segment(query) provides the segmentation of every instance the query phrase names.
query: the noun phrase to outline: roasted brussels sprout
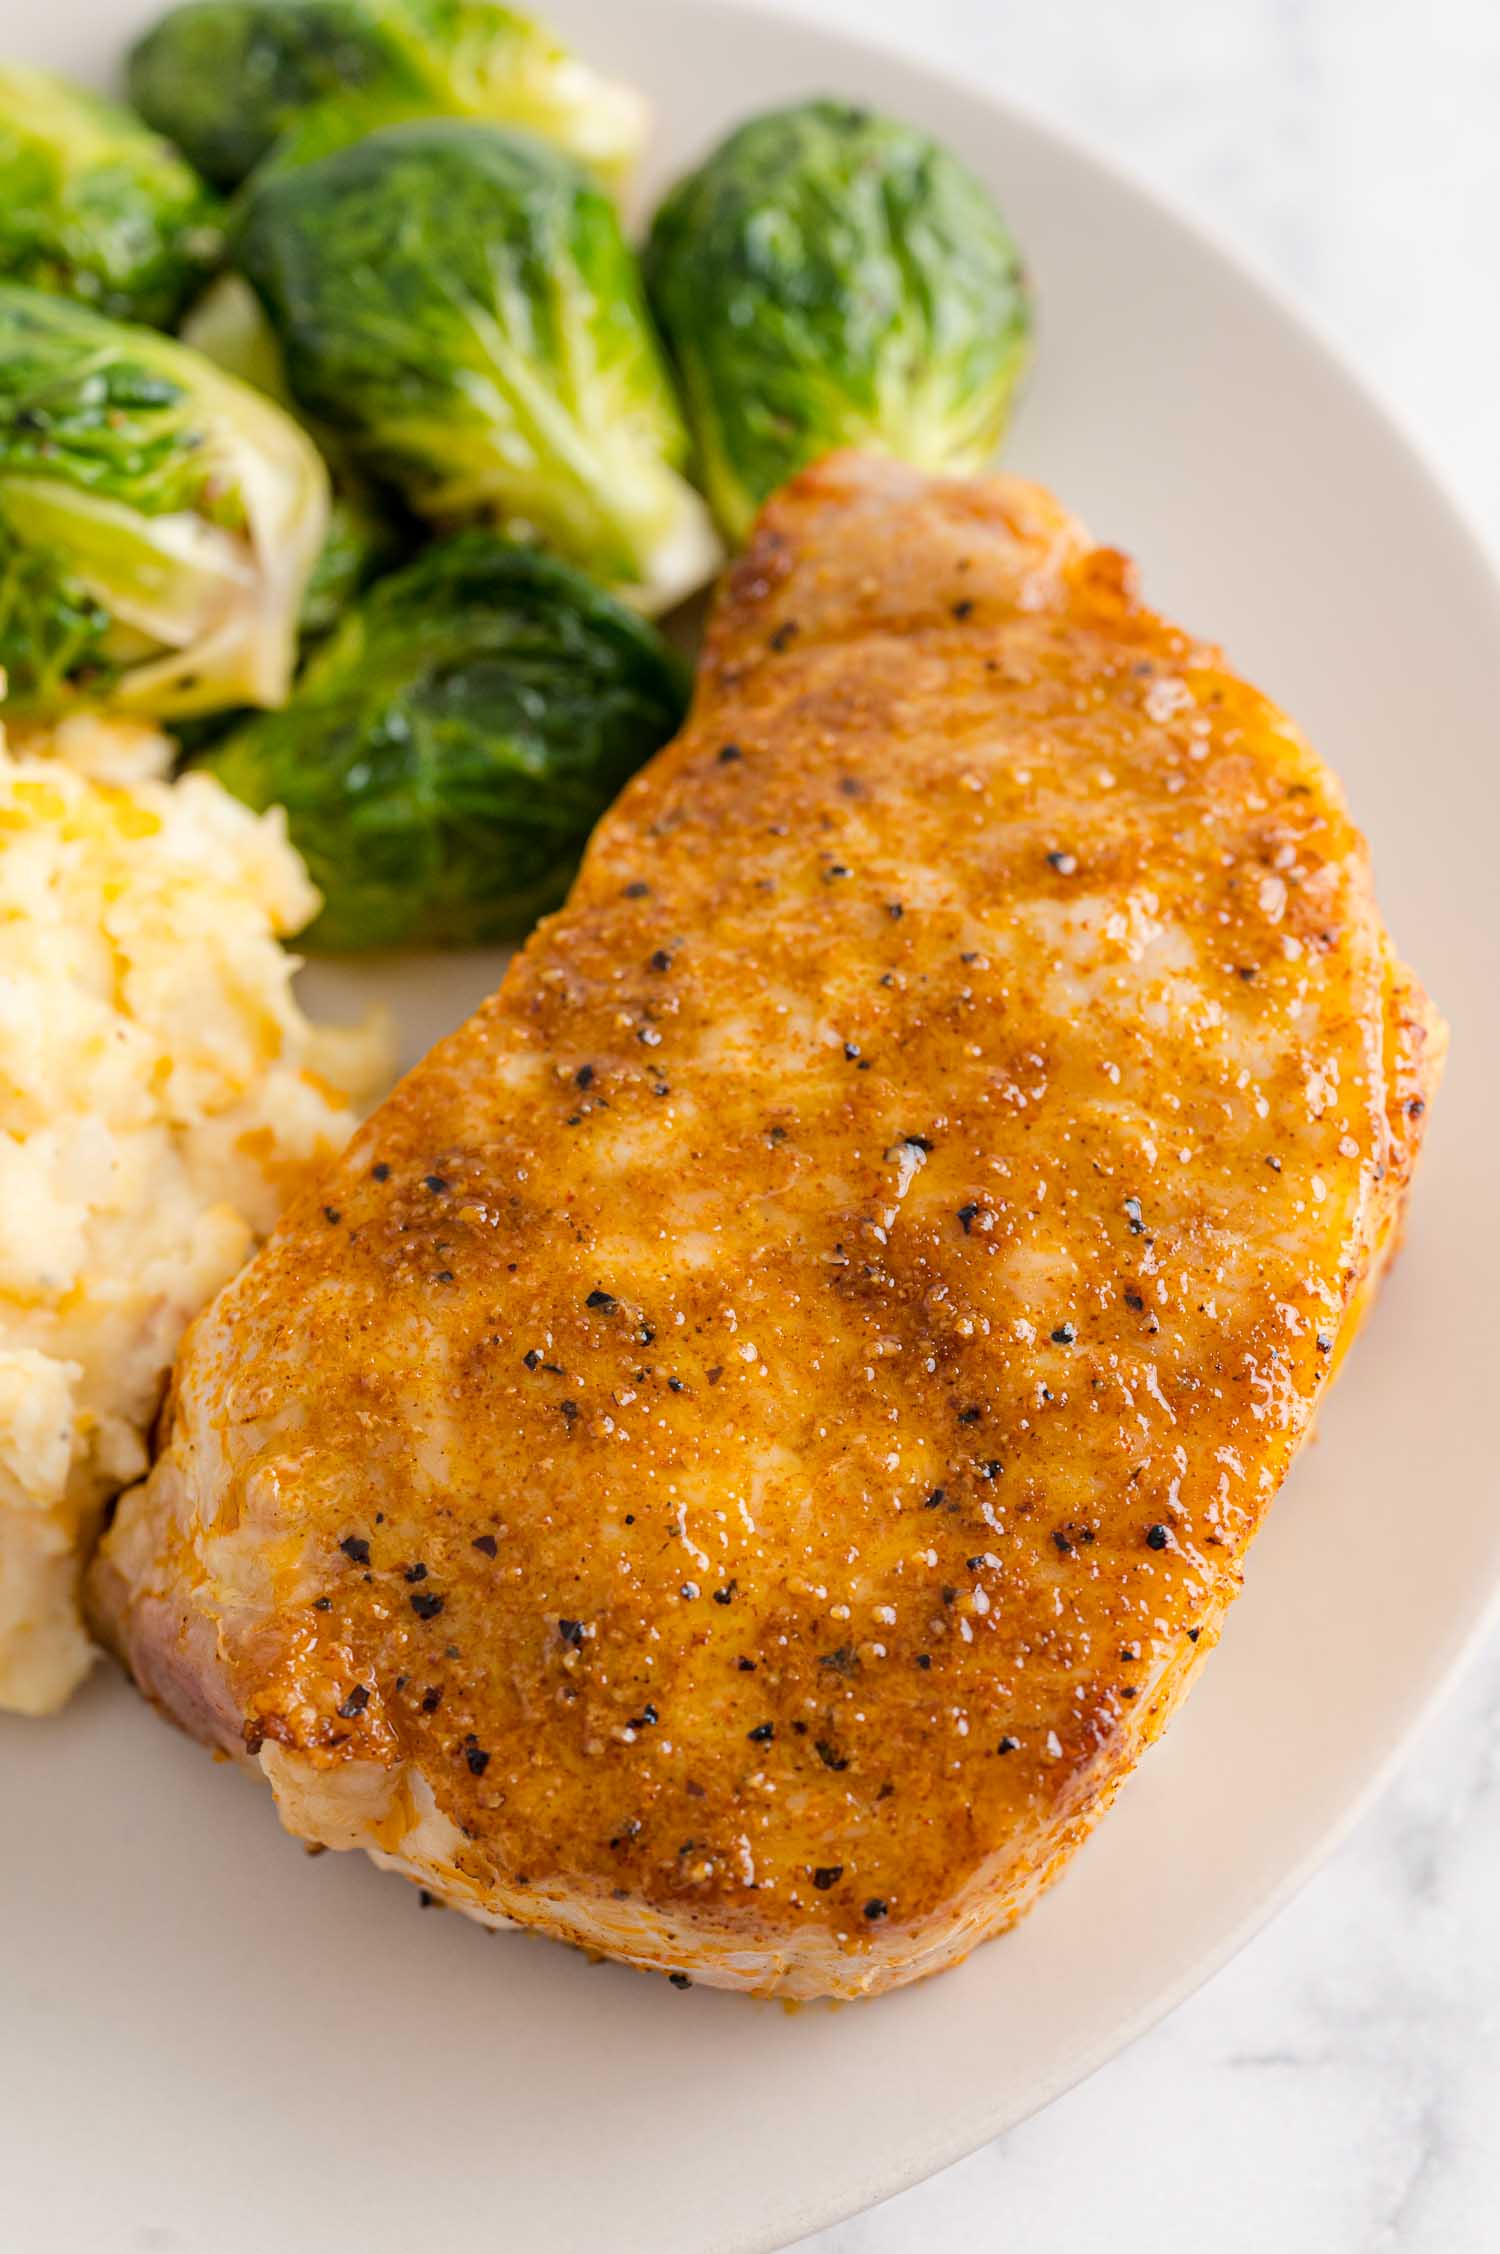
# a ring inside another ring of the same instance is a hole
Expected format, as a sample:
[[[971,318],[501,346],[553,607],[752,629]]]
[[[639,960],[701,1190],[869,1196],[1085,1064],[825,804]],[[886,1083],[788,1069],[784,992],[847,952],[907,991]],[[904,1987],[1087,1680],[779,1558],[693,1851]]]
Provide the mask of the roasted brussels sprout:
[[[298,608],[327,524],[327,478],[316,449],[290,416],[186,348],[150,330],[114,323],[66,300],[15,285],[0,285],[0,659],[15,703],[45,713],[85,700],[164,717],[282,700],[290,683]]]
[[[686,704],[686,670],[651,628],[555,557],[473,530],[439,543],[367,593],[309,665],[284,711],[253,719],[204,761],[231,791],[257,809],[280,803],[326,905],[305,940],[317,950],[351,950],[404,942],[454,946],[514,938],[560,898],[588,831],[629,775],[677,729]]]
[[[237,258],[278,330],[291,389],[301,409],[350,445],[369,472],[402,492],[417,514],[445,528],[474,520],[541,539],[647,610],[664,608],[709,576],[718,551],[703,503],[678,471],[688,443],[642,300],[638,272],[611,201],[569,158],[533,139],[472,121],[430,120],[387,127],[325,158],[252,184],[237,233]]]
[[[331,630],[352,597],[384,571],[393,568],[411,545],[405,528],[359,472],[346,463],[326,433],[312,432],[330,474],[331,494],[326,535],[304,593],[298,623],[304,640]],[[219,275],[189,313],[181,329],[182,340],[218,366],[291,409],[280,346],[255,294],[241,276],[228,271]]]
[[[725,533],[740,540],[763,499],[801,466],[839,445],[882,449],[930,470],[971,471],[984,465],[1000,439],[1029,346],[1030,320],[1026,281],[1013,238],[984,188],[956,159],[918,130],[832,101],[815,101],[755,119],[738,130],[665,200],[655,218],[645,256],[648,292],[679,372],[705,489]]]
[[[225,189],[240,184],[299,113],[328,97],[374,91],[426,112],[471,115],[530,130],[564,147],[606,178],[623,174],[637,153],[645,130],[645,107],[635,92],[597,76],[530,19],[491,0],[193,0],[173,10],[137,44],[129,60],[130,99],[151,125],[174,140],[203,175]]]
[[[127,111],[36,70],[0,64],[0,277],[81,300],[109,316],[163,326],[171,324],[185,299],[213,267],[223,243],[217,203],[176,152]]]

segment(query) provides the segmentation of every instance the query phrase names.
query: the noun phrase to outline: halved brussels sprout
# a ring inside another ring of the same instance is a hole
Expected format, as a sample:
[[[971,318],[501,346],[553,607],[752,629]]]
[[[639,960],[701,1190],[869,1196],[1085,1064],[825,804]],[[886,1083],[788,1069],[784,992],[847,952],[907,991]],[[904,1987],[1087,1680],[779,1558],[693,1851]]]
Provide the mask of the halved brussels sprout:
[[[279,803],[326,904],[304,943],[330,952],[394,944],[469,945],[514,938],[560,898],[590,828],[632,772],[677,730],[687,704],[687,671],[652,629],[557,559],[477,530],[441,542],[368,593],[309,664],[284,710],[246,723],[204,762],[231,791],[257,809]]]
[[[1003,219],[980,181],[930,137],[913,128],[831,101],[815,101],[757,118],[739,129],[668,196],[655,217],[644,260],[650,298],[678,369],[705,488],[725,533],[742,540],[761,502],[801,466],[838,446],[876,447],[933,471],[981,469],[998,445],[1029,350],[1030,309],[1021,258]]]
[[[47,713],[84,700],[162,717],[282,701],[290,684],[298,609],[328,521],[327,476],[313,443],[281,409],[177,343],[147,329],[116,324],[65,300],[14,285],[0,285],[0,660],[15,704]]]
[[[217,203],[177,153],[126,110],[70,86],[44,72],[0,64],[0,277],[81,300],[107,315],[166,327],[215,263],[223,246]]]
[[[330,474],[331,490],[327,533],[304,592],[298,626],[304,639],[328,633],[353,597],[383,571],[393,568],[411,544],[405,531],[365,478],[343,460],[326,432],[311,432]],[[220,273],[191,310],[181,327],[182,341],[231,374],[291,410],[291,401],[279,344],[256,295],[239,274]]]
[[[618,178],[632,163],[643,140],[647,114],[639,95],[592,72],[535,22],[493,0],[192,0],[167,14],[129,56],[129,97],[149,123],[170,137],[206,177],[225,189],[243,182],[289,124],[314,103],[364,91],[389,96],[421,112],[471,115],[533,131],[560,145],[605,177]]]
[[[281,341],[289,383],[300,408],[349,444],[371,473],[400,490],[418,514],[443,527],[475,520],[545,541],[647,611],[666,607],[709,577],[719,554],[705,508],[679,471],[688,443],[643,303],[638,271],[608,196],[567,157],[535,140],[471,121],[430,120],[385,128],[319,161],[251,183],[238,232],[237,261],[263,301]]]

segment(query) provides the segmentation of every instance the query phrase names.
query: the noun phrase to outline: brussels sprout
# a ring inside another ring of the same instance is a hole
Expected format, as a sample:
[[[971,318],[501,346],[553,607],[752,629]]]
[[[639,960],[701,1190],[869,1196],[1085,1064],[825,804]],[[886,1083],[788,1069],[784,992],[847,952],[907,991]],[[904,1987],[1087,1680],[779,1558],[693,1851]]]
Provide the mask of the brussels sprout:
[[[679,371],[705,488],[724,531],[740,540],[766,496],[809,461],[840,445],[881,449],[931,471],[981,468],[998,444],[1030,345],[1029,300],[1019,255],[1002,217],[979,182],[952,156],[916,129],[832,102],[816,101],[764,116],[743,126],[670,194],[656,215],[645,256],[648,292]]]
[[[475,530],[440,543],[367,593],[309,665],[284,711],[250,721],[204,762],[233,793],[257,809],[280,803],[326,905],[306,937],[312,947],[336,952],[397,943],[480,944],[514,937],[561,897],[587,832],[624,782],[681,724],[687,693],[686,670],[651,628],[556,558]]]
[[[623,174],[638,152],[647,122],[644,104],[633,91],[597,76],[530,19],[491,0],[192,0],[171,12],[137,44],[129,60],[129,97],[150,124],[173,139],[205,176],[223,188],[240,184],[299,113],[329,97],[372,90],[426,113],[471,115],[530,130],[561,145],[606,178]]]
[[[163,717],[283,699],[290,681],[298,608],[327,520],[327,478],[317,450],[288,415],[186,348],[150,330],[117,324],[67,301],[15,285],[0,285],[0,660],[16,703],[47,713],[82,699]]]
[[[687,441],[644,307],[636,266],[609,198],[566,157],[535,140],[472,121],[432,120],[387,127],[317,162],[252,183],[238,231],[238,261],[278,329],[292,392],[303,410],[350,445],[369,472],[400,490],[418,514],[444,527],[476,520],[542,539],[647,610],[664,608],[710,575],[718,551],[703,504],[679,472]]]
[[[343,459],[325,433],[312,432],[330,474],[331,496],[326,536],[304,593],[298,623],[304,639],[329,632],[353,596],[382,572],[393,567],[410,543],[367,481]],[[287,407],[291,405],[279,343],[253,291],[241,276],[227,271],[216,278],[182,323],[181,339],[220,367]]]
[[[110,316],[166,326],[215,262],[223,244],[215,201],[179,156],[128,112],[39,71],[0,64],[0,277],[79,299]]]

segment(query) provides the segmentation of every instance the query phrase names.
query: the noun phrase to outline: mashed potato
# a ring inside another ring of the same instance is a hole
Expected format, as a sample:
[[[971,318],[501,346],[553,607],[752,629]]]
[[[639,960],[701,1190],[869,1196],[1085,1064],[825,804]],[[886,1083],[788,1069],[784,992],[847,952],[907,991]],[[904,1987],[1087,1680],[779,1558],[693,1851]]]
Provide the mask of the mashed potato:
[[[246,1258],[292,1193],[339,1148],[389,1069],[383,1030],[331,1031],[310,1026],[290,993],[294,964],[276,940],[306,923],[317,901],[277,814],[255,817],[206,776],[164,781],[166,744],[141,727],[75,719],[45,741],[0,751],[0,1706],[36,1714],[57,1707],[86,1671],[92,1652],[78,1612],[78,1576],[107,1498],[146,1469],[148,1433],[184,1326]]]

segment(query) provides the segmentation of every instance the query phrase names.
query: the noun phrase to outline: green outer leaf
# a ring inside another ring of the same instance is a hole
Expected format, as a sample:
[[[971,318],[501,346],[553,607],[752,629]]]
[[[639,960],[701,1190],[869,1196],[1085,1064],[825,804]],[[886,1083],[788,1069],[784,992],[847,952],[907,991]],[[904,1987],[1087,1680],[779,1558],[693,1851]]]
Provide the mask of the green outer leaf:
[[[742,127],[665,199],[653,223],[644,260],[649,295],[681,378],[702,481],[722,527],[742,540],[761,502],[799,468],[838,446],[875,447],[936,471],[981,468],[998,445],[1029,349],[1031,311],[1019,254],[998,210],[976,178],[927,134],[836,102],[816,101],[769,114]]]
[[[327,477],[314,446],[282,410],[173,341],[148,330],[112,322],[70,301],[0,283],[0,657],[14,702],[49,712],[79,697],[163,716],[282,699],[289,684],[297,606],[323,536],[327,512]]]
[[[206,177],[225,189],[240,185],[305,111],[322,103],[369,95],[426,114],[471,115],[537,132],[608,178],[618,178],[631,165],[645,136],[645,108],[638,95],[594,73],[529,18],[492,0],[193,0],[173,10],[137,43],[129,59],[130,98],[147,121],[174,140]]]
[[[222,248],[221,214],[207,189],[172,148],[125,109],[69,86],[48,74],[14,65],[0,65],[0,276],[78,299],[108,315],[166,327],[215,262]]]
[[[305,939],[315,949],[342,951],[397,944],[473,945],[513,938],[561,897],[587,833],[629,775],[678,728],[687,705],[687,671],[651,628],[556,558],[475,530],[444,541],[367,593],[308,667],[285,710],[252,720],[203,762],[232,792],[257,809],[280,803],[326,905]]]
[[[387,127],[312,164],[254,182],[241,217],[236,255],[282,339],[288,379],[301,408],[350,444],[372,474],[400,489],[417,512],[442,526],[477,520],[542,538],[613,586],[646,589],[675,570],[671,599],[705,577],[714,557],[702,506],[678,472],[687,440],[644,306],[638,272],[610,199],[573,162],[537,140],[471,121],[431,120]]]
[[[375,83],[392,69],[372,10],[353,0],[192,0],[166,14],[131,50],[126,68],[130,101],[151,126],[174,141],[200,173],[222,189],[234,188],[244,179],[300,110],[329,96]]]

